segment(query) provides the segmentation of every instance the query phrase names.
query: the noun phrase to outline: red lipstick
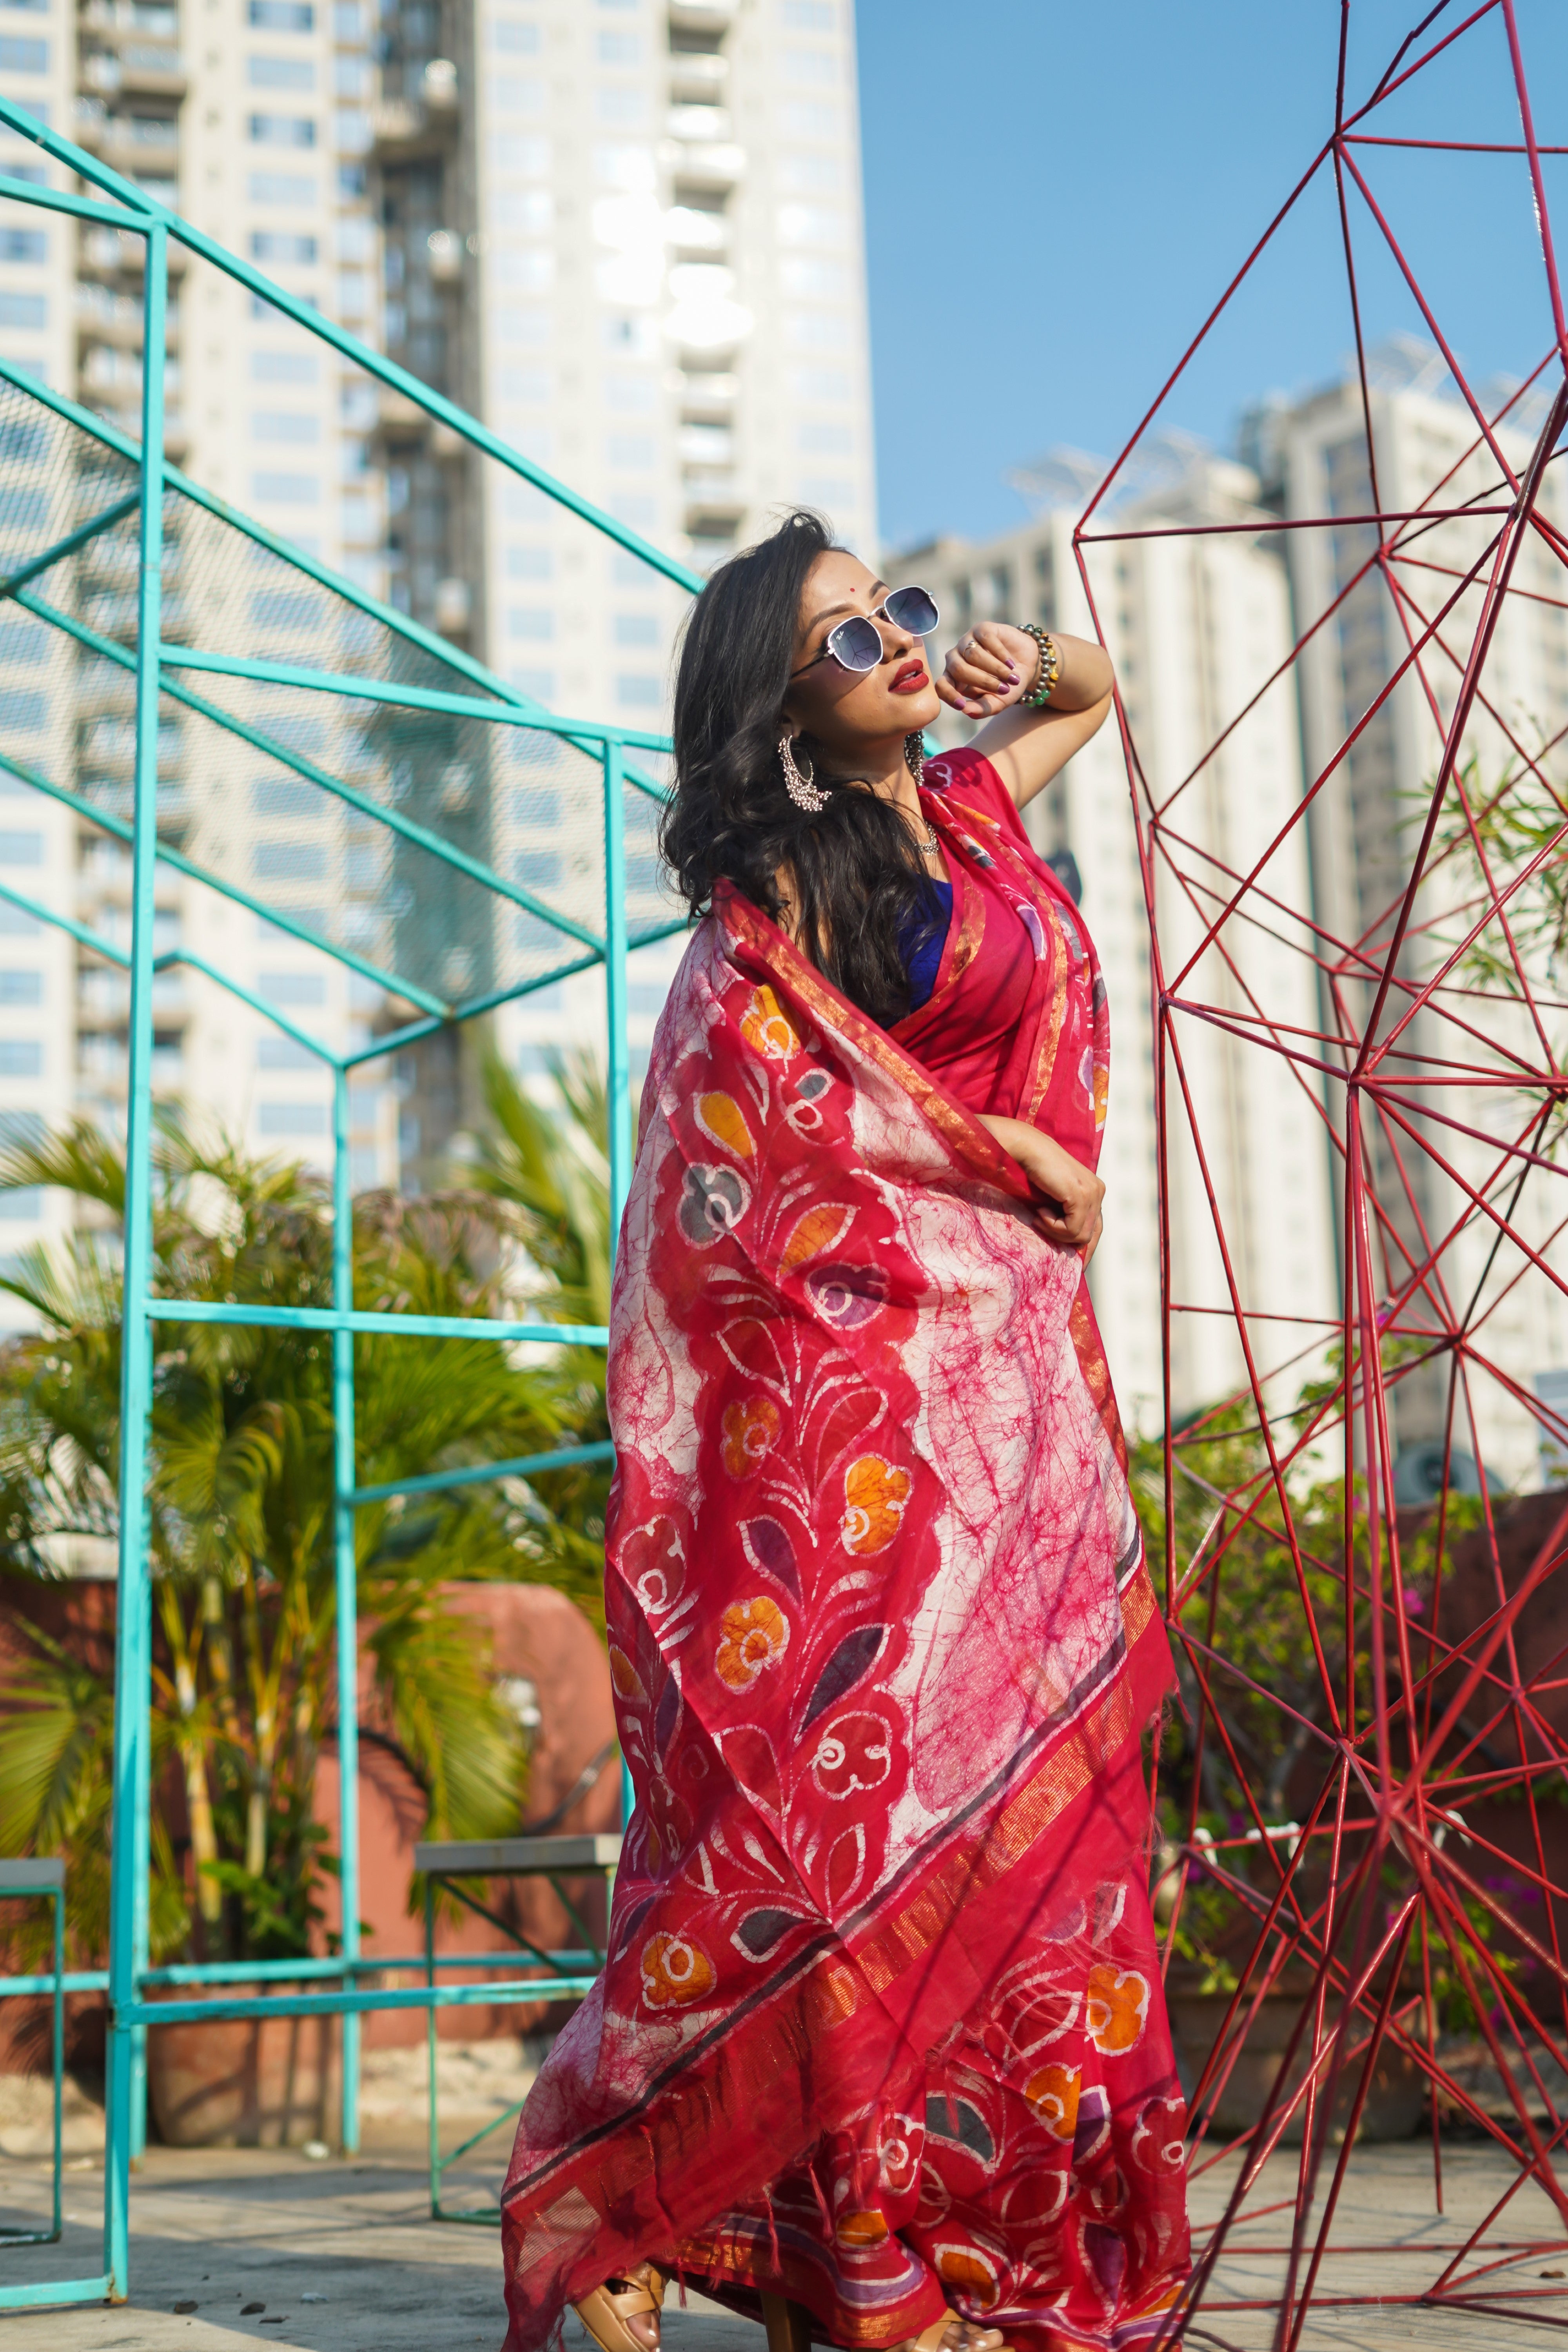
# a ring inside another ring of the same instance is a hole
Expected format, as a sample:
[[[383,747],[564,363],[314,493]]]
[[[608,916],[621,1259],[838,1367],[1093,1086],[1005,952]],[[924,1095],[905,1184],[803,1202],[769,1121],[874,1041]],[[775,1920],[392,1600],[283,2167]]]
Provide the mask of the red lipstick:
[[[923,663],[917,658],[907,662],[900,667],[890,682],[890,690],[896,693],[910,693],[927,684],[927,675]]]

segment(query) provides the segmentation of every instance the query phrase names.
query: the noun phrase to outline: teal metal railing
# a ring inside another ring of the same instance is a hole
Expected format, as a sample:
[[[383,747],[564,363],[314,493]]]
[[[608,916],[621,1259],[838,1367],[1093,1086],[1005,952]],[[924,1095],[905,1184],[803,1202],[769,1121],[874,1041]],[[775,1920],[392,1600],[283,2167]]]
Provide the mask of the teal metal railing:
[[[586,1446],[360,1487],[355,1463],[353,1336],[489,1338],[504,1344],[606,1343],[604,1328],[357,1311],[353,1299],[349,1075],[355,1067],[594,967],[605,973],[611,1234],[617,1234],[630,1179],[632,1127],[626,1026],[627,954],[683,928],[673,920],[629,929],[625,793],[662,797],[661,785],[632,755],[668,753],[663,734],[556,715],[510,682],[188,478],[164,456],[165,333],[171,247],[183,248],[242,287],[660,576],[694,593],[701,579],[628,526],[569,488],[485,426],[94,158],[0,97],[0,119],[97,193],[86,194],[0,175],[0,199],[118,231],[144,250],[140,440],[3,360],[0,381],[58,428],[134,472],[134,486],[0,575],[0,598],[135,684],[133,784],[129,819],[72,790],[8,747],[0,707],[0,767],[20,784],[71,810],[131,851],[130,947],[4,879],[0,897],[129,974],[130,991],[110,1939],[108,1969],[0,1979],[0,1996],[106,1990],[110,2006],[103,2266],[89,2277],[0,2284],[0,2309],[125,2297],[129,2285],[129,2181],[144,2135],[146,2028],[195,2018],[338,2015],[343,2020],[342,2138],[347,2151],[358,2147],[359,2019],[367,2011],[539,1999],[540,1979],[455,1982],[452,1975],[517,1965],[507,1955],[451,1956],[438,1964],[448,1979],[391,1989],[365,1979],[426,1969],[425,1957],[367,1959],[359,1948],[355,1512],[388,1497],[531,1475],[608,1455],[608,1445]],[[342,1950],[329,1959],[153,1969],[149,1964],[151,1585],[144,1491],[153,1376],[152,1330],[159,1321],[273,1325],[331,1332]],[[290,1309],[154,1297],[151,1284],[153,982],[182,965],[234,994],[332,1073],[332,1305]],[[560,939],[561,961],[464,998],[325,934],[287,904],[159,838],[160,723],[163,704],[216,729]],[[200,679],[243,681],[306,708],[326,698],[428,715],[567,745],[596,768],[603,831],[604,922],[587,923],[327,767],[281,733],[202,692]],[[165,515],[196,515],[309,583],[359,625],[450,676],[451,687],[226,653],[164,635],[163,593]],[[368,1045],[339,1051],[207,954],[155,945],[156,885],[160,865],[222,896],[414,1006],[418,1017]],[[44,593],[48,573],[135,520],[135,644],[129,647]],[[592,1974],[560,1975],[593,1954],[556,1954],[550,1992],[586,1991]],[[308,1985],[288,1994],[223,1990],[239,1982]],[[151,2000],[150,1992],[189,1990],[189,1998]]]

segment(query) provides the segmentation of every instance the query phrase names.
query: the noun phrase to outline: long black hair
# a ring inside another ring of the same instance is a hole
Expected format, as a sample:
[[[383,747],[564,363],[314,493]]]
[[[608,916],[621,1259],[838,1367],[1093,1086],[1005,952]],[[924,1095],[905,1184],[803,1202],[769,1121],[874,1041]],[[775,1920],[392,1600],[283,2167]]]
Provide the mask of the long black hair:
[[[720,566],[697,598],[685,630],[674,697],[675,792],[663,818],[659,845],[691,910],[706,909],[716,880],[722,876],[775,922],[784,917],[778,874],[786,874],[800,949],[847,998],[884,1026],[909,1012],[910,993],[901,952],[930,935],[936,920],[926,870],[906,816],[861,781],[836,777],[823,811],[807,814],[788,799],[778,750],[801,597],[811,566],[836,545],[821,516],[796,509],[771,536]],[[803,734],[794,747],[801,763],[818,760],[818,746]]]

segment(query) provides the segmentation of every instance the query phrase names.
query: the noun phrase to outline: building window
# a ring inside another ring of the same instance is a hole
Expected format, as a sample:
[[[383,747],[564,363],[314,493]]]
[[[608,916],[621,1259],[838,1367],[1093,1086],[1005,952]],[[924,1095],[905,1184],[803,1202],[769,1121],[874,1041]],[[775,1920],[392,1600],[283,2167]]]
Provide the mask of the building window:
[[[639,87],[633,85],[606,85],[596,91],[596,111],[599,121],[620,128],[643,128],[647,121],[648,104],[647,93]]]
[[[252,436],[258,440],[299,445],[316,445],[321,437],[320,418],[310,413],[279,412],[255,412],[250,420]]]
[[[521,545],[513,545],[507,551],[507,572],[512,579],[548,580],[553,575],[553,552],[549,547]]]
[[[251,257],[257,260],[277,264],[302,265],[314,263],[318,257],[318,240],[312,236],[290,232],[256,231],[249,236]]]
[[[296,1103],[279,1102],[259,1104],[257,1112],[258,1129],[263,1137],[297,1138],[321,1136],[327,1132],[327,1113],[325,1106],[318,1103]]]
[[[319,381],[319,362],[315,354],[309,352],[258,351],[251,352],[250,372],[253,382],[270,383],[313,384]]]
[[[318,184],[313,175],[273,173],[251,173],[248,181],[249,200],[254,204],[309,208],[316,203]],[[307,258],[316,257],[313,241],[310,253]]]
[[[276,32],[308,34],[313,30],[314,9],[310,0],[248,0],[248,22],[253,27]]]
[[[259,1069],[310,1069],[321,1067],[320,1058],[310,1049],[286,1034],[264,1034],[258,1039],[257,1065]]]
[[[316,143],[316,123],[312,118],[267,113],[252,113],[248,120],[249,139],[254,143],[290,148],[312,148]]]
[[[275,504],[296,505],[314,505],[319,503],[321,492],[320,478],[291,473],[258,472],[252,476],[252,493],[258,501]]]
[[[307,92],[313,92],[316,85],[315,68],[312,60],[266,57],[251,57],[247,62],[247,80],[252,88]]]
[[[322,1007],[326,1000],[325,975],[307,972],[270,971],[260,974],[258,984],[260,994],[276,1005],[297,1007]]]

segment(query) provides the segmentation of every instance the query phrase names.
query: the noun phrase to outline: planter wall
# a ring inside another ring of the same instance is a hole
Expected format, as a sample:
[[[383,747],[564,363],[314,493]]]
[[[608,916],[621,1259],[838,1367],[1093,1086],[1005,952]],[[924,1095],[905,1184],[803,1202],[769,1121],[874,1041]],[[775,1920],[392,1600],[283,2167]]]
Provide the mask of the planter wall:
[[[1260,2119],[1308,1994],[1273,1993],[1264,2000],[1212,2112],[1211,2129],[1226,2137],[1253,2127]],[[1378,2057],[1357,2137],[1371,2141],[1403,2139],[1419,2130],[1427,2115],[1427,2080],[1415,2062],[1385,2039]],[[1189,2092],[1200,2078],[1230,2006],[1228,1995],[1185,1992],[1171,1989],[1170,2013],[1180,2073]],[[1342,2140],[1361,2078],[1363,2060],[1351,2058],[1344,2068],[1335,2104],[1332,2137]],[[1310,2057],[1310,2021],[1288,2078],[1292,2090],[1305,2075]],[[1283,2146],[1300,2146],[1304,2129],[1304,2102],[1283,2133]],[[1332,2006],[1325,2012],[1325,2032],[1333,2032],[1338,2020]]]
[[[156,2130],[164,2144],[180,2147],[281,2147],[319,2139],[336,2145],[339,2136],[339,2020],[314,2015],[303,2018],[226,2019],[149,2027],[147,2065],[149,2102]],[[306,1991],[307,1986],[269,1984],[272,1992]],[[262,1987],[232,1988],[249,1995]]]

